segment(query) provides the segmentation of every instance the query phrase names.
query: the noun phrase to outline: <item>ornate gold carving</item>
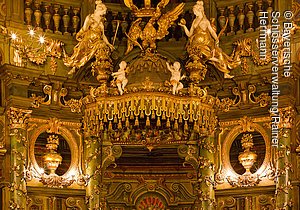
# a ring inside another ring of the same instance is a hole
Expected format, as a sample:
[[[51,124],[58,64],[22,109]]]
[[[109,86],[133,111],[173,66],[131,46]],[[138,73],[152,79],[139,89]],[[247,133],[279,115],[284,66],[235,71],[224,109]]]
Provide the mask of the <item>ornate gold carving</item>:
[[[52,86],[48,85],[45,85],[43,89],[44,94],[46,94],[46,96],[44,97],[40,96],[36,96],[36,94],[32,94],[31,96],[32,100],[33,98],[32,107],[37,108],[41,107],[40,106],[40,104],[49,105],[50,105],[51,101]]]
[[[69,186],[75,182],[75,179],[71,179],[60,176],[55,175],[51,174],[50,175],[44,174],[42,174],[40,178],[40,182],[44,183],[42,184],[44,185],[51,188],[61,188]]]
[[[228,102],[225,104],[228,104],[233,107],[240,106],[242,107],[243,106],[250,104],[259,104],[261,108],[262,107],[265,107],[270,103],[271,99],[268,93],[262,93],[258,96],[256,96],[254,95],[256,91],[256,86],[254,85],[248,85],[248,88],[246,89],[242,87],[245,85],[241,84],[240,87],[236,87],[232,89],[232,93],[237,97],[233,100],[231,99],[227,99]]]
[[[50,172],[51,175],[54,175],[56,170],[61,163],[62,161],[62,156],[56,152],[59,144],[59,137],[55,135],[51,135],[47,138],[47,142],[46,146],[49,151],[49,152],[44,155],[43,157],[46,167]]]
[[[64,97],[66,96],[68,92],[66,88],[62,88],[60,92],[60,97],[62,98],[63,104],[61,104],[67,107],[70,107],[71,111],[71,112],[76,113],[80,113],[82,108],[83,102],[82,103],[82,98],[78,99],[73,99],[73,98],[67,101],[66,101]]]
[[[250,170],[255,162],[256,162],[257,156],[254,152],[250,151],[254,144],[253,142],[252,135],[250,134],[244,134],[241,140],[242,146],[245,149],[244,152],[239,155],[238,158],[240,162],[246,170],[246,172],[242,175],[237,178],[239,179],[230,178],[232,177],[227,177],[228,182],[233,186],[242,187],[256,186],[261,180],[259,179],[259,175],[253,175],[250,171]]]
[[[58,40],[50,39],[51,38],[46,38],[42,35],[37,33],[34,29],[30,28],[28,33],[29,35],[25,38],[20,36],[13,32],[10,32],[11,36],[10,41],[14,50],[15,48],[14,55],[14,61],[15,65],[20,66],[24,66],[23,62],[28,60],[33,63],[40,65],[46,63],[47,57],[51,57],[51,64],[56,63],[55,58],[62,58],[63,47],[64,43]],[[54,75],[57,70],[53,68],[52,71]]]
[[[169,1],[163,0],[157,4],[156,8],[150,8],[137,9],[137,7],[133,5],[132,1],[127,0],[129,1],[125,1],[125,5],[132,9],[137,17],[151,17],[143,29],[142,29],[140,25],[142,18],[136,19],[132,24],[129,30],[127,37],[128,37],[127,48],[125,55],[126,55],[132,50],[134,46],[138,46],[144,51],[148,51],[154,52],[156,49],[156,40],[160,40],[164,38],[168,33],[168,29],[174,22],[183,11],[184,3],[182,3],[177,6],[172,10],[162,15],[161,9],[164,8]],[[156,24],[158,25],[158,30],[153,26]],[[142,45],[138,41],[139,37],[142,41]],[[149,14],[149,10],[152,11]]]
[[[239,121],[238,119],[238,123],[242,128],[242,132],[253,132],[254,130],[252,126],[253,124],[253,119],[251,117],[246,116],[242,117]]]
[[[115,160],[120,157],[122,153],[122,149],[121,146],[117,145],[113,145],[115,146],[108,146],[104,148],[103,158],[102,163],[102,169],[105,170],[108,166],[112,164],[116,165]]]
[[[48,187],[60,188],[72,185],[76,180],[78,184],[82,184],[80,173],[81,167],[80,168],[81,155],[79,152],[79,147],[73,134],[69,129],[75,130],[81,128],[81,123],[68,122],[62,121],[56,118],[52,118],[48,120],[39,119],[35,118],[30,118],[29,122],[33,129],[34,130],[29,130],[30,135],[29,136],[30,141],[29,148],[30,166],[27,171],[28,179],[29,181],[33,179],[38,180]],[[38,164],[35,158],[34,150],[35,142],[39,135],[45,132],[56,134],[60,134],[68,143],[70,147],[71,155],[71,163],[69,168],[65,174],[61,176],[57,176],[56,174],[51,174],[47,175],[44,171]]]
[[[62,161],[62,156],[55,151],[57,150],[59,143],[59,137],[55,135],[51,135],[47,138],[47,142],[46,146],[49,151],[48,153],[47,153],[43,156],[44,162],[46,166],[50,173],[49,175],[43,173],[40,178],[40,182],[41,182],[48,187],[60,187],[60,188],[64,187],[69,186],[75,181],[74,177],[70,178],[66,178],[62,176],[58,176],[55,172],[59,165]]]
[[[4,128],[1,122],[0,123],[0,156],[6,155],[4,154],[8,151],[5,149],[5,141],[4,136],[5,136],[4,132],[5,132]]]
[[[226,208],[231,208],[236,207],[236,203],[237,203],[235,198],[230,196],[231,197],[227,197],[219,199],[218,203],[218,207],[221,209]]]
[[[151,123],[147,121],[151,119],[156,119],[159,126],[159,120],[164,120],[165,127],[170,127],[172,122],[177,129],[179,123],[183,123],[186,131],[188,128],[188,123],[193,123],[195,129],[200,131],[204,134],[214,128],[216,121],[213,109],[210,106],[214,104],[213,99],[209,96],[201,98],[194,98],[192,103],[189,98],[178,98],[175,96],[171,96],[167,98],[163,94],[152,92],[154,93],[147,93],[132,95],[129,97],[125,97],[121,98],[117,97],[104,98],[98,97],[97,99],[96,106],[87,104],[84,119],[84,129],[88,131],[93,135],[96,135],[106,127],[110,130],[116,122],[119,128],[123,127],[123,122],[127,128],[131,122],[136,126],[139,125],[139,120],[144,118],[146,115],[146,127]],[[136,121],[130,121],[134,119]]]
[[[9,125],[11,129],[20,128],[24,129],[25,128],[28,121],[28,118],[32,112],[32,110],[26,110],[12,107],[11,106],[7,112],[7,117],[9,120]]]
[[[295,18],[299,16],[300,8],[300,3],[295,0],[293,0],[292,4],[292,8],[293,16],[295,21],[299,21],[299,17],[298,19]]]
[[[143,87],[144,85],[144,90],[149,91],[151,91],[154,87],[153,88],[153,83],[150,79],[149,77],[146,77],[144,81],[145,82],[142,82]]]
[[[281,120],[279,126],[282,128],[289,128],[289,129],[293,127],[294,126],[295,114],[296,114],[294,109],[291,107],[287,107],[285,108],[281,108],[279,111]]]
[[[82,98],[80,99],[75,99],[65,100],[65,96],[67,95],[68,91],[66,88],[64,88],[53,90],[52,86],[48,85],[45,85],[43,89],[43,93],[47,95],[45,97],[41,96],[36,96],[36,94],[32,94],[31,98],[33,99],[32,106],[32,107],[37,108],[39,108],[41,104],[45,105],[56,104],[63,107],[70,107],[71,111],[73,112],[80,113],[83,103]]]
[[[225,180],[233,186],[245,187],[250,186],[254,186],[263,180],[265,181],[268,179],[274,179],[275,168],[271,158],[271,146],[269,135],[269,128],[265,129],[262,124],[265,122],[270,122],[270,117],[258,118],[250,118],[245,116],[241,119],[227,122],[220,122],[220,124],[223,129],[227,128],[229,132],[228,131],[222,144],[220,157],[221,164],[219,168],[218,172],[216,176],[216,180],[219,184],[223,184]],[[266,147],[266,151],[264,160],[260,168],[254,173],[246,176],[237,174],[232,167],[230,163],[229,157],[229,153],[232,143],[240,133],[249,132],[255,132],[255,131],[260,133],[263,137]]]
[[[229,111],[231,107],[241,107],[253,104],[259,104],[261,108],[262,107],[267,107],[271,100],[271,98],[268,93],[261,93],[260,95],[256,96],[255,97],[256,87],[255,85],[248,85],[248,89],[242,88],[245,85],[241,84],[240,87],[235,87],[232,89],[232,93],[236,96],[235,99],[225,98],[221,99],[217,99],[217,104],[219,109],[223,111]]]
[[[125,5],[134,13],[136,17],[152,17],[154,12],[155,12],[155,8],[151,8],[151,0],[144,0],[144,8],[139,8],[135,5],[134,4],[132,0],[124,0]],[[165,7],[169,2],[169,0],[160,0],[160,1],[157,6],[158,7],[161,9]]]
[[[244,175],[252,173],[250,171],[250,170],[255,162],[256,162],[257,156],[254,152],[250,151],[250,150],[253,146],[254,145],[253,140],[252,134],[244,134],[241,140],[242,146],[244,148],[244,152],[239,155],[238,158],[240,162],[246,170],[245,174]]]
[[[197,82],[204,79],[207,69],[207,63],[211,63],[220,71],[224,73],[224,78],[232,78],[233,76],[229,75],[230,71],[240,65],[241,65],[242,59],[241,61],[242,56],[251,56],[251,44],[252,40],[248,38],[234,42],[235,48],[233,52],[232,52],[231,56],[226,55],[219,46],[219,38],[226,28],[227,26],[227,22],[219,34],[217,35],[212,23],[207,20],[204,10],[203,1],[197,1],[193,8],[193,11],[196,17],[192,24],[190,31],[184,23],[186,21],[182,21],[178,24],[183,27],[186,34],[189,38],[189,42],[187,46],[187,50],[190,59],[186,65],[186,69],[190,72],[190,77],[193,82]]]
[[[93,14],[88,15],[85,20],[83,26],[80,30],[76,35],[76,38],[79,42],[74,48],[72,56],[68,57],[67,54],[64,59],[64,64],[67,66],[72,68],[69,74],[74,74],[75,70],[82,67],[95,56],[96,60],[92,64],[92,73],[96,72],[98,74],[97,79],[100,82],[106,80],[108,77],[107,71],[110,71],[112,66],[110,56],[111,52],[114,48],[112,44],[110,44],[107,38],[104,33],[104,25],[105,15],[107,10],[106,6],[102,2],[98,0],[96,3],[96,8]]]
[[[66,200],[66,206],[70,208],[86,209],[85,208],[85,204],[83,199],[79,198],[72,197],[68,197]]]

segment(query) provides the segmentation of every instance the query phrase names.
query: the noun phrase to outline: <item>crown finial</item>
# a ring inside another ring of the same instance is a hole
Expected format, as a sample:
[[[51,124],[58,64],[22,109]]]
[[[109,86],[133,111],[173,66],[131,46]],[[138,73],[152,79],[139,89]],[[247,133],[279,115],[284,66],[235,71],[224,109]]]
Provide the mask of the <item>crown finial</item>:
[[[152,2],[152,0],[144,0],[144,7],[142,8],[138,8],[133,2],[133,0],[124,0],[125,5],[131,10],[132,10],[133,14],[137,17],[152,17],[154,12],[158,8],[160,9],[165,7],[169,2],[169,0],[159,0],[161,1],[157,4],[156,8],[152,7],[151,8]]]

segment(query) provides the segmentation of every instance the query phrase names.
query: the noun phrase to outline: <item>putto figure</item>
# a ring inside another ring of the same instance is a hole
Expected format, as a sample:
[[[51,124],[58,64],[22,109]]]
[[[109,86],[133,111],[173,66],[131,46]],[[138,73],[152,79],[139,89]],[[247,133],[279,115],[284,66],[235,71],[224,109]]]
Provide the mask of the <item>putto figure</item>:
[[[172,90],[172,94],[174,95],[178,93],[178,91],[182,89],[183,88],[183,84],[179,81],[184,78],[185,78],[185,76],[181,76],[181,67],[180,63],[176,61],[173,65],[170,65],[167,61],[166,64],[168,69],[171,73],[171,75],[170,82],[173,87]]]
[[[190,30],[186,27],[184,18],[180,21],[179,25],[182,26],[185,32],[189,39],[188,41],[187,50],[190,60],[186,67],[190,71],[194,71],[195,68],[203,70],[204,68],[206,74],[206,67],[205,63],[209,62],[215,66],[218,70],[224,73],[224,78],[230,78],[234,77],[229,74],[231,70],[238,66],[241,62],[240,59],[234,60],[224,53],[219,46],[219,38],[215,31],[210,22],[207,18],[204,11],[203,2],[201,1],[197,1],[193,8],[193,12],[197,18],[194,19]],[[197,78],[199,79],[205,79],[204,78]]]
[[[70,57],[66,57],[64,61],[65,65],[73,69],[68,74],[73,74],[76,70],[83,66],[91,59],[95,56],[96,58],[96,62],[106,62],[107,67],[107,62],[105,61],[110,61],[110,56],[111,52],[114,48],[112,44],[110,44],[107,38],[104,33],[104,26],[105,16],[107,9],[105,5],[103,4],[101,0],[96,0],[96,8],[93,14],[88,15],[85,20],[84,25],[76,35],[76,39],[80,42],[74,47],[73,55]]]
[[[113,76],[114,76],[115,81],[119,91],[120,95],[123,95],[125,86],[127,85],[128,81],[128,80],[125,75],[126,74],[126,70],[127,64],[125,61],[121,61],[119,65],[119,67],[120,67],[118,71],[111,74]]]

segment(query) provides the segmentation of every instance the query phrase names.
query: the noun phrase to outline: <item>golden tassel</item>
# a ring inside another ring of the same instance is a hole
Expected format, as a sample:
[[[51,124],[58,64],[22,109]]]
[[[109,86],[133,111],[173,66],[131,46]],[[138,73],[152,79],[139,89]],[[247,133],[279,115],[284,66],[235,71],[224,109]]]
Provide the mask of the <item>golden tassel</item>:
[[[137,118],[136,116],[135,122],[135,126],[139,126],[138,116]]]
[[[169,128],[170,126],[170,119],[168,118],[167,120],[166,127]]]
[[[126,119],[125,125],[128,129],[129,125],[129,121],[128,116]]]
[[[146,125],[146,126],[150,126],[150,121],[149,116],[147,116]]]
[[[188,125],[187,121],[185,121],[184,128],[184,130],[188,130]]]
[[[179,123],[180,123],[184,122],[182,120],[181,114],[179,117]]]
[[[153,110],[151,117],[153,119],[155,119],[155,112]]]
[[[158,117],[157,120],[157,126],[160,127],[161,125],[160,117]]]
[[[122,126],[121,119],[119,119],[118,128],[118,129],[122,129]]]
[[[140,118],[143,119],[144,117],[144,113],[145,112],[141,111]]]
[[[163,112],[162,116],[162,120],[165,120],[166,118],[165,112]]]
[[[194,124],[194,131],[199,131],[199,127],[197,121],[195,121]]]
[[[130,119],[133,120],[134,118],[134,116],[132,112],[130,114]]]
[[[178,124],[177,120],[175,120],[174,127],[175,130],[178,130]]]
[[[110,120],[109,123],[108,129],[111,130],[112,130],[112,122]]]
[[[100,130],[104,130],[104,126],[102,121],[100,121]]]

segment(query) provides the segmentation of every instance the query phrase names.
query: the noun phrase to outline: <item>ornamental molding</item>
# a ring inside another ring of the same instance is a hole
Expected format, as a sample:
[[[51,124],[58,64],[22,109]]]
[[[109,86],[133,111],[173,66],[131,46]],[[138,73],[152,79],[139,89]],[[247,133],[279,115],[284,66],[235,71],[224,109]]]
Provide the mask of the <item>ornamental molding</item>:
[[[69,122],[63,121],[56,118],[44,119],[34,118],[29,119],[29,125],[28,132],[30,141],[29,142],[29,162],[27,170],[28,178],[29,181],[34,179],[38,180],[48,187],[60,188],[69,186],[75,182],[80,185],[85,185],[82,181],[81,166],[81,162],[82,154],[80,153],[82,145],[77,141],[75,136],[79,136],[79,141],[81,141],[81,136],[78,131],[81,127],[81,123]],[[57,134],[61,135],[65,139],[68,144],[70,148],[71,154],[71,162],[69,167],[66,173],[61,176],[54,174],[45,174],[44,169],[39,166],[36,160],[34,151],[35,143],[41,133]]]
[[[26,128],[28,121],[28,117],[29,119],[31,112],[32,114],[32,110],[19,109],[19,108],[10,107],[8,111],[7,112],[7,117],[9,121],[9,125],[11,129],[19,128],[24,129]]]

